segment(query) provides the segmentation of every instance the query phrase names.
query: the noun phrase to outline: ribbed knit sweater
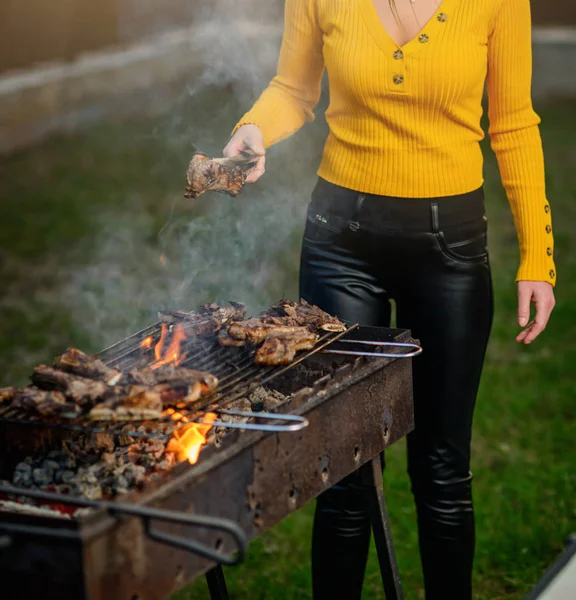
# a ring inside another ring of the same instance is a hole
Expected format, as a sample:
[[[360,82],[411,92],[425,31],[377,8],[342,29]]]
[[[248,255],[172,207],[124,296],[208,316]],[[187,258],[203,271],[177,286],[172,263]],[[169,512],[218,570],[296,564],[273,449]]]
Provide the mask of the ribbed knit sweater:
[[[531,106],[532,55],[531,50],[531,20],[529,0],[445,0],[415,38],[400,48],[382,26],[372,0],[286,0],[285,25],[277,75],[237,126],[254,123],[262,130],[266,148],[287,137],[314,118],[313,109],[319,100],[323,70],[328,71],[330,102],[326,115],[329,133],[318,174],[330,182],[365,193],[401,197],[424,198],[463,194],[483,185],[483,158],[479,142],[484,136],[481,124],[483,90],[487,81],[491,143],[498,160],[502,180],[513,214],[520,244],[520,265],[516,279],[555,282],[550,206],[546,198],[543,155],[539,127],[540,119]]]

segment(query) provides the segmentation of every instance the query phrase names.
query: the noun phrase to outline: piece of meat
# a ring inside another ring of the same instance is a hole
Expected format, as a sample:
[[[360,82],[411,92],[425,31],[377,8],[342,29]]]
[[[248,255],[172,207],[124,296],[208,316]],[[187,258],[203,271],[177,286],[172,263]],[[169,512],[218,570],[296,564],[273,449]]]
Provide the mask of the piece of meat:
[[[264,342],[258,349],[256,353],[255,360],[255,364],[276,365],[288,364],[294,360],[296,353],[301,350],[308,350],[313,349],[319,338],[319,336],[302,327],[300,331],[292,331],[270,336]]]
[[[245,346],[246,342],[245,340],[238,340],[231,337],[226,330],[221,330],[217,336],[217,340],[220,345],[227,347],[241,347]]]
[[[75,348],[69,348],[65,353],[56,358],[53,364],[54,368],[91,379],[103,381],[110,385],[116,384],[122,375],[118,370],[108,367],[100,360],[92,356],[90,356]]]
[[[67,401],[65,395],[58,391],[44,390],[39,390],[32,387],[17,389],[11,399],[10,408],[20,409],[33,414],[37,414],[43,417],[62,416],[70,418],[78,415],[79,411],[78,407],[74,404]]]
[[[201,382],[197,381],[189,385],[183,384],[161,384],[154,387],[152,391],[159,392],[163,407],[178,405],[180,407],[184,406],[188,407],[202,397],[203,391]]]
[[[44,365],[38,365],[34,370],[30,378],[33,384],[38,387],[45,390],[56,390],[62,392],[71,400],[82,404],[84,403],[98,400],[104,397],[112,388],[102,381],[97,381],[66,372]]]
[[[97,381],[62,371],[44,365],[40,365],[35,368],[31,378],[32,382],[38,387],[42,389],[55,390],[62,392],[67,398],[82,407],[90,407],[103,398],[109,393],[112,388],[103,381]]]
[[[199,152],[194,154],[189,164],[186,175],[187,183],[184,197],[194,199],[209,191],[225,193],[233,197],[239,196],[243,188],[246,180],[246,173],[241,164],[228,159],[215,159],[203,153]]]
[[[115,395],[104,402],[98,404],[91,409],[89,413],[90,420],[138,420],[159,419],[162,417],[163,405],[161,395],[159,391],[142,386],[131,386],[119,395]]]
[[[14,396],[18,389],[13,387],[5,387],[0,389],[0,408],[2,405],[6,405],[10,404]]]
[[[159,384],[180,385],[186,385],[191,386],[197,383],[200,387],[200,391],[204,394],[213,391],[218,385],[218,378],[210,373],[178,366],[162,366],[155,369],[148,368],[130,371],[124,374],[120,383],[125,385],[138,384],[152,387]]]
[[[265,323],[285,324],[307,326],[314,331],[320,330],[332,332],[342,332],[346,330],[347,326],[337,318],[324,311],[318,307],[309,303],[303,299],[298,302],[294,302],[284,299],[260,315],[259,318]]]
[[[265,324],[259,318],[255,318],[244,321],[232,323],[228,328],[228,335],[234,339],[255,345],[261,343],[266,339],[270,337],[293,333],[294,334],[309,335],[310,331],[307,327],[287,325]]]
[[[187,334],[206,336],[213,335],[222,329],[228,322],[240,320],[245,318],[246,309],[244,304],[236,302],[230,302],[230,306],[221,306],[215,303],[203,305],[198,312],[186,312],[182,311],[164,312],[159,312],[159,318],[162,323],[171,323],[184,321],[183,325]]]

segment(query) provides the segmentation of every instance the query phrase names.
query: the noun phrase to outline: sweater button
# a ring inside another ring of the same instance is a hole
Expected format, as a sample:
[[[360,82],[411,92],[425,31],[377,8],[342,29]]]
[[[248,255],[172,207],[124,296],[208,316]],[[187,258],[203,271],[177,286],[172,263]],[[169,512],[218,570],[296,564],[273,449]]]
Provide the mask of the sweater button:
[[[550,278],[553,279],[555,278],[555,274],[554,270],[550,270],[549,273]]]
[[[427,43],[429,40],[429,36],[426,34],[421,34],[418,39],[420,43]]]
[[[552,230],[551,226],[549,225],[550,224],[546,225],[546,233],[550,234]]]
[[[404,76],[399,74],[395,75],[394,74],[393,81],[394,83],[398,85],[403,83],[404,81]]]
[[[439,13],[437,17],[438,21],[442,22],[446,22],[448,18],[447,14],[445,13]]]
[[[394,59],[399,60],[403,59],[404,57],[403,51],[399,49],[395,51],[393,55]]]
[[[547,203],[544,208],[544,209],[546,213],[550,213],[550,207]]]
[[[547,248],[546,252],[547,254],[547,256],[551,257],[553,253],[552,249],[551,248]]]

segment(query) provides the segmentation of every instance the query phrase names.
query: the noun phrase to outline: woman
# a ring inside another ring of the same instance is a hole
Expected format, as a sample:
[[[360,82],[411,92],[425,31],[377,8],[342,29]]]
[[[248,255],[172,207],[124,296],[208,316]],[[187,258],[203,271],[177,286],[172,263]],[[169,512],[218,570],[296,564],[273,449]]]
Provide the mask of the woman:
[[[248,150],[261,156],[248,181],[255,181],[264,171],[264,150],[293,133],[313,117],[312,111],[320,96],[322,70],[327,69],[330,84],[329,133],[308,214],[302,250],[300,282],[302,296],[341,318],[366,325],[388,326],[391,298],[396,302],[398,327],[410,328],[425,350],[414,362],[415,430],[408,436],[408,470],[417,509],[420,547],[427,600],[470,600],[474,542],[474,522],[471,491],[470,444],[473,411],[492,320],[493,305],[484,208],[480,124],[484,83],[488,85],[491,141],[514,217],[520,245],[520,266],[517,274],[519,343],[529,344],[544,330],[554,303],[555,274],[550,208],[545,195],[544,169],[538,117],[531,106],[531,32],[529,0],[340,0],[286,0],[284,34],[277,75],[238,125],[223,154],[229,157]],[[370,533],[355,473],[318,498],[314,524],[312,556],[314,599],[360,599]],[[535,319],[529,323],[531,301],[536,305]]]

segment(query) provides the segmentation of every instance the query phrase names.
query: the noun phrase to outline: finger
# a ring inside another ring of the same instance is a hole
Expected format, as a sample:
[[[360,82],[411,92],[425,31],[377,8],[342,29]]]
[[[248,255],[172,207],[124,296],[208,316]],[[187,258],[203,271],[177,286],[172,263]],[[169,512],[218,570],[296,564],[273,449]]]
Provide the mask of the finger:
[[[534,325],[534,322],[532,321],[517,335],[516,340],[518,343],[522,343],[525,339],[531,330]]]
[[[537,323],[533,323],[535,324],[529,330],[527,335],[524,340],[524,344],[529,344],[532,342],[541,334],[545,327],[541,324]]]
[[[237,156],[243,152],[246,148],[245,143],[241,140],[232,138],[226,146],[223,151],[223,157],[228,158],[232,157]]]
[[[265,164],[266,160],[264,156],[261,156],[257,161],[255,165],[248,173],[246,180],[247,183],[253,183],[259,179],[263,175],[265,171]]]
[[[525,327],[528,323],[530,316],[530,302],[532,295],[532,290],[523,286],[518,286],[518,323],[521,327]]]

